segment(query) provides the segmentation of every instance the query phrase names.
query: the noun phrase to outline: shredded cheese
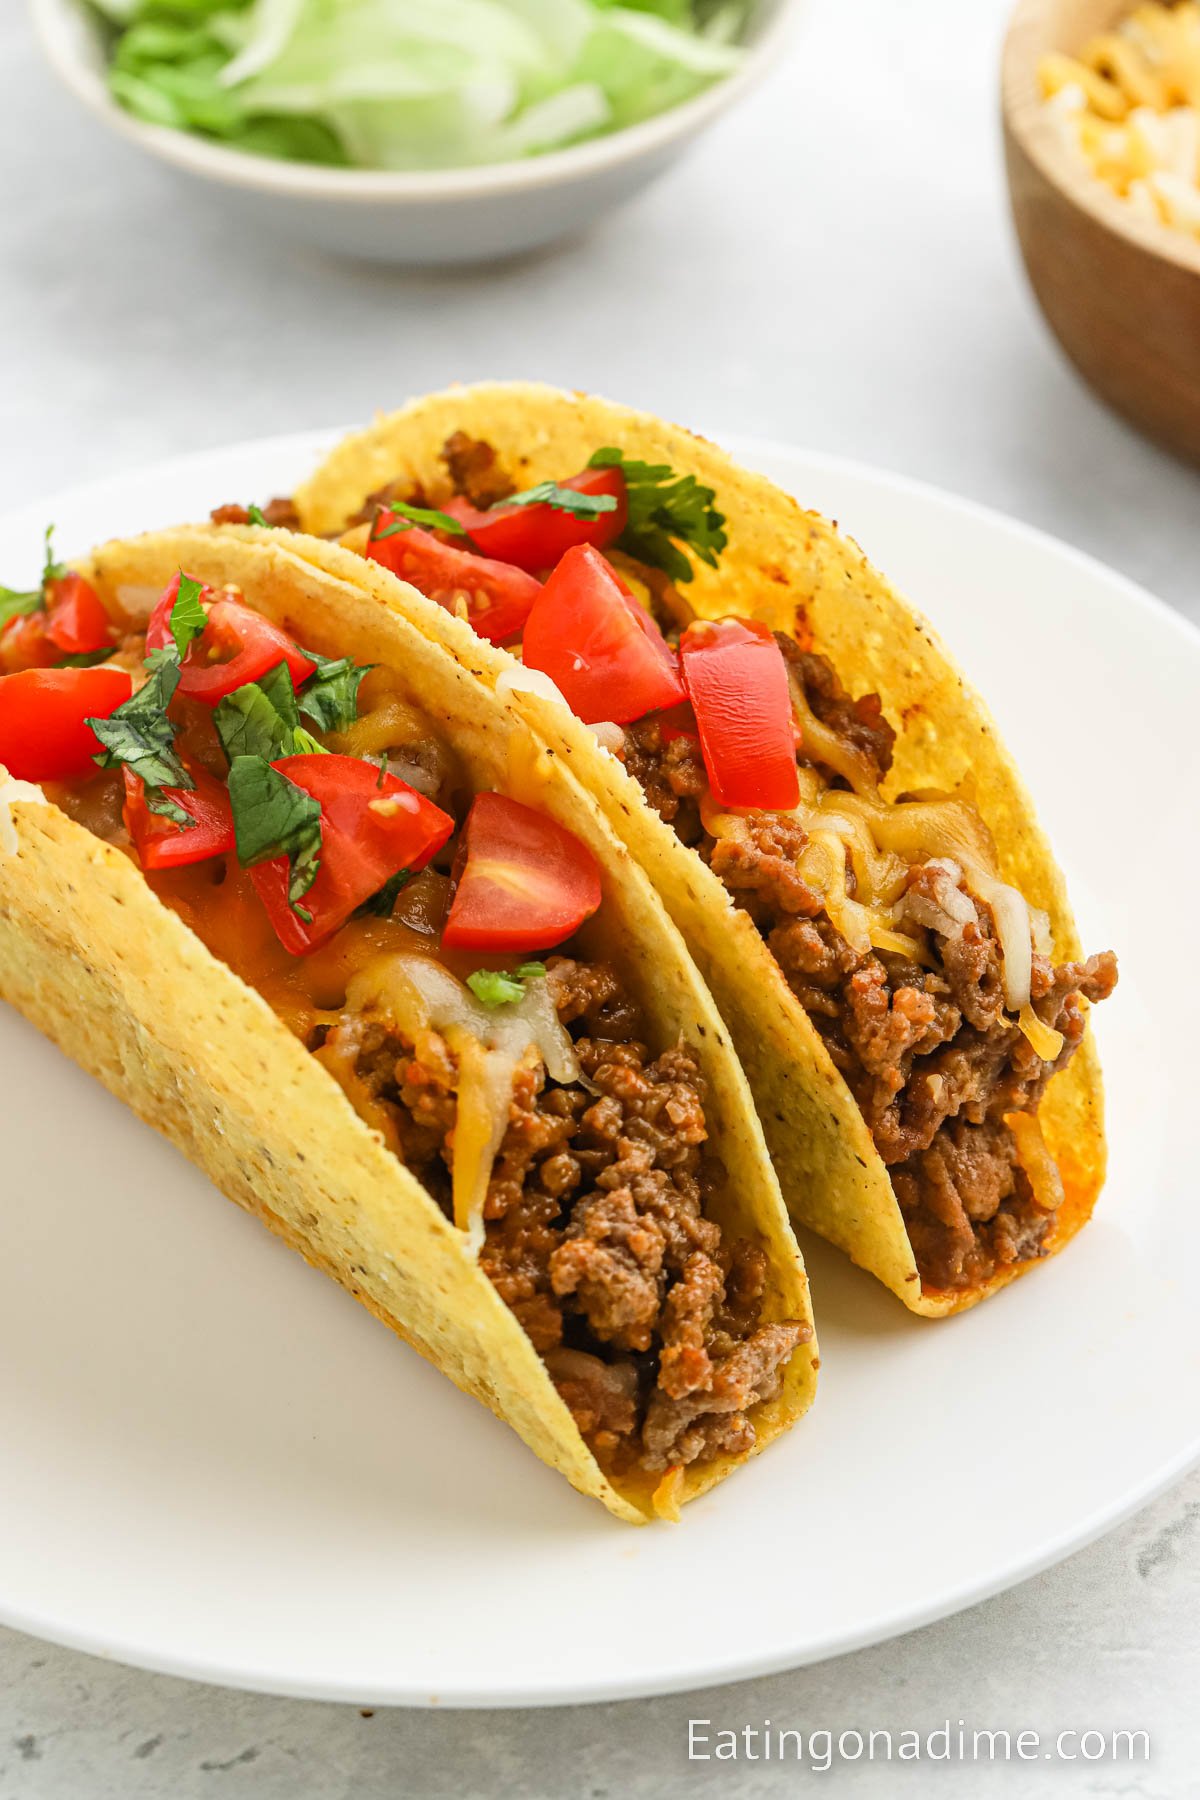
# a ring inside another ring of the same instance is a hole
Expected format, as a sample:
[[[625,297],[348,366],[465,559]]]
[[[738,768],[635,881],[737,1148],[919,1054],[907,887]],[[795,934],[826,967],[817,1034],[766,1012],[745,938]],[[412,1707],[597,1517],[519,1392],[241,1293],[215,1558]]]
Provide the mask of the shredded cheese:
[[[1072,152],[1084,159],[1094,176],[1144,218],[1173,227],[1200,239],[1200,2],[1185,0],[1179,5],[1141,4],[1116,29],[1094,37],[1076,57],[1057,53],[1043,57],[1037,72],[1048,112]]]
[[[1040,1210],[1049,1214],[1056,1213],[1063,1203],[1064,1193],[1061,1174],[1045,1142],[1037,1115],[1025,1112],[1012,1112],[1004,1116],[1014,1138],[1019,1162],[1029,1180],[1035,1202]]]

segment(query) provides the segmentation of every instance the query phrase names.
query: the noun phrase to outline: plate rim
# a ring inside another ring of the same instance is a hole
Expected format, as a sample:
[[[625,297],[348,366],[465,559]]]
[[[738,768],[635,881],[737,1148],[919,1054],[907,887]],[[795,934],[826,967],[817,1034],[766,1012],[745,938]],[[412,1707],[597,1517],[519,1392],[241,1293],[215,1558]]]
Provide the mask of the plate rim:
[[[82,1629],[54,1614],[8,1604],[0,1593],[0,1625],[67,1648],[151,1672],[251,1692],[327,1702],[463,1710],[596,1704],[695,1691],[799,1668],[888,1641],[980,1603],[1048,1569],[1129,1519],[1200,1463],[1199,1430],[1119,1498],[1099,1506],[1033,1553],[1019,1554],[974,1581],[953,1584],[921,1605],[901,1604],[870,1623],[756,1657],[738,1651],[670,1672],[610,1679],[572,1678],[536,1686],[471,1685],[437,1692],[411,1680],[361,1684],[341,1675],[310,1679],[194,1653],[183,1654],[125,1639],[118,1630]],[[1200,648],[1200,627],[1126,574],[1046,530],[937,485],[854,459],[783,441],[739,433],[710,434],[751,467],[787,462],[929,504],[1026,543],[1099,579],[1124,600],[1176,632],[1194,656]],[[312,454],[341,434],[335,427],[293,431],[207,447],[73,485],[3,511],[0,528],[14,528],[64,505],[83,506],[171,471],[186,475],[221,458]]]

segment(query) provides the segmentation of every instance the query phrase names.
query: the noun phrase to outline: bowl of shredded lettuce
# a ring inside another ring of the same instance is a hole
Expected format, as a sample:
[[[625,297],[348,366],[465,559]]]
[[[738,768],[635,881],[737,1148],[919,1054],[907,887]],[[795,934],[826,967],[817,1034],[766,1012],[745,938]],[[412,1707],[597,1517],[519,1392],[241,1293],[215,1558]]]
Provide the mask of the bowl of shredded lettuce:
[[[126,137],[191,175],[225,184],[238,203],[332,251],[413,264],[483,260],[527,250],[580,230],[663,171],[705,125],[734,102],[769,67],[793,0],[34,0],[34,20],[53,66],[79,98]]]

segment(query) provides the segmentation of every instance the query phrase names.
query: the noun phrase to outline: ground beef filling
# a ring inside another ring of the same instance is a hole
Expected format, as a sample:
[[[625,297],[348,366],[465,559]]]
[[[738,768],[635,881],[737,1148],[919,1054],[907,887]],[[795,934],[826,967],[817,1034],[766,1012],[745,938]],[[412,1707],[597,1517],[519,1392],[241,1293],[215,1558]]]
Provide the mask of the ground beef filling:
[[[298,531],[301,526],[300,515],[291,497],[278,497],[270,500],[261,510],[263,519],[268,526]],[[211,522],[217,525],[248,525],[254,523],[249,508],[239,503],[227,503],[213,509],[210,515]]]
[[[1003,963],[989,908],[972,898],[976,918],[952,938],[927,923],[939,913],[938,886],[948,878],[935,864],[913,867],[904,899],[907,930],[926,930],[934,968],[885,952],[856,952],[838,932],[795,866],[807,837],[797,821],[781,814],[749,814],[745,839],[716,841],[702,827],[698,803],[708,784],[697,742],[680,736],[664,744],[657,722],[649,719],[626,729],[626,765],[660,815],[702,855],[757,926],[855,1096],[893,1181],[924,1286],[958,1290],[981,1283],[1008,1265],[1040,1256],[1055,1216],[1035,1199],[1004,1114],[1035,1111],[1048,1081],[1072,1056],[1085,1030],[1081,997],[1093,1003],[1112,993],[1117,965],[1111,952],[1054,968],[1045,957],[1034,956],[1032,998],[1037,1016],[1064,1036],[1056,1062],[1042,1062],[1004,1008]],[[851,701],[828,662],[780,637],[787,659],[802,679],[810,708],[841,738],[870,759],[881,780],[889,767],[894,736],[874,695]]]
[[[703,1209],[709,1191],[724,1172],[705,1156],[704,1084],[692,1054],[681,1045],[654,1059],[636,1036],[641,1022],[609,967],[557,958],[548,963],[551,991],[588,1085],[549,1082],[540,1059],[531,1056],[517,1073],[509,1121],[488,1189],[481,1266],[539,1351],[582,1432],[605,1467],[617,1475],[639,1468],[652,1473],[753,1447],[752,1407],[778,1393],[787,1359],[809,1329],[794,1323],[760,1323],[768,1263],[761,1248],[745,1239],[729,1243]],[[449,1211],[456,1069],[453,1054],[436,1033],[415,1046],[383,1021],[348,1019],[334,1033],[355,1045],[355,1075],[393,1122],[405,1163]]]

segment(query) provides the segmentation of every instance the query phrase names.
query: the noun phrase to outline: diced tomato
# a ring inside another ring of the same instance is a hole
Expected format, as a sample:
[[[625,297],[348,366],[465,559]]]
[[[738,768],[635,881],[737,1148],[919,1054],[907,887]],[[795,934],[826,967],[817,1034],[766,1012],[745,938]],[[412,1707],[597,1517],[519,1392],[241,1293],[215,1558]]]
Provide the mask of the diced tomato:
[[[47,585],[43,604],[35,612],[12,618],[0,634],[0,670],[7,673],[52,666],[64,657],[81,655],[102,650],[113,642],[114,635],[110,621],[92,586],[73,571]]]
[[[46,595],[46,633],[59,655],[81,655],[99,650],[112,643],[114,635],[109,617],[91,585],[75,571],[69,571],[65,576],[48,584]]]
[[[549,674],[574,712],[587,723],[610,721],[623,724],[679,703],[686,697],[676,657],[647,611],[637,603],[610,565],[596,550],[585,546],[568,551],[546,583],[526,623],[522,652],[525,665]]]
[[[451,612],[460,596],[467,602],[467,619],[477,633],[497,645],[517,636],[542,590],[541,582],[507,562],[494,561],[443,541],[417,526],[380,538],[378,531],[399,516],[381,512],[366,555]]]
[[[126,765],[124,769],[125,797],[123,816],[143,868],[155,870],[183,866],[233,851],[236,842],[230,805],[225,787],[202,769],[189,764],[189,772],[196,784],[193,790],[166,788],[165,794],[195,821],[188,828],[148,808],[143,781]]]
[[[444,948],[514,953],[552,948],[567,939],[601,905],[600,869],[591,853],[573,834],[543,813],[501,795],[489,792],[476,795],[464,829],[456,867],[457,883],[441,940]]]
[[[252,868],[253,882],[284,947],[294,955],[305,955],[330,937],[358,907],[402,869],[420,870],[453,833],[454,821],[450,816],[398,778],[386,773],[381,783],[378,766],[353,757],[331,754],[307,754],[282,758],[272,766],[319,802],[322,810],[322,843],[319,869],[311,888],[299,903],[312,919],[304,921],[288,904],[289,864],[285,856]]]
[[[92,759],[103,748],[86,721],[90,718],[106,718],[131,696],[132,681],[128,671],[106,667],[87,669],[36,669],[11,674],[0,679],[0,763],[15,777],[32,781],[67,779],[94,771]]]
[[[242,685],[256,681],[281,662],[286,663],[297,690],[316,670],[317,664],[304,654],[282,629],[246,605],[227,599],[216,599],[209,608],[207,629],[192,645],[184,661],[178,691],[206,705],[215,707],[218,701]],[[221,653],[233,651],[227,661],[204,660],[213,651]]]
[[[534,574],[552,569],[569,549],[584,544],[602,550],[615,542],[624,531],[629,514],[625,478],[618,468],[589,469],[555,485],[585,495],[610,497],[617,503],[614,510],[582,517],[544,502],[517,506],[501,504],[481,512],[461,498],[450,501],[441,509],[464,525],[481,554],[515,566]]]
[[[58,660],[61,653],[46,635],[46,614],[39,610],[34,613],[13,617],[0,633],[0,672],[6,674],[51,666]]]
[[[788,811],[800,803],[793,714],[786,668],[781,650],[767,626],[758,621],[731,618],[716,622],[702,621],[687,627],[680,644],[684,680],[695,713],[703,756],[714,796],[719,804],[730,807]]]

